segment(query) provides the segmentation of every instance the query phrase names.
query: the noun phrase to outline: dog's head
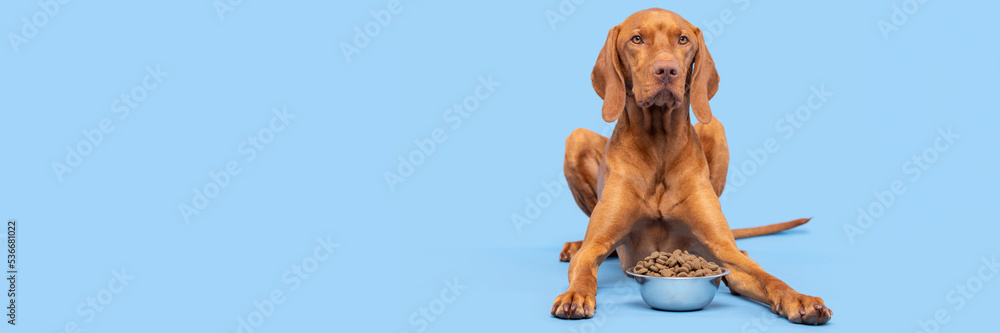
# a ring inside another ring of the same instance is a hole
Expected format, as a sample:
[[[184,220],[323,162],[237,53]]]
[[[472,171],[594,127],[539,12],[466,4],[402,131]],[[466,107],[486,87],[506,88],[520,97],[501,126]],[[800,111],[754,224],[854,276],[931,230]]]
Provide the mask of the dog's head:
[[[637,105],[642,108],[657,106],[673,109],[683,106],[688,99],[699,122],[708,123],[713,119],[709,105],[709,101],[717,91],[720,79],[711,56],[706,47],[700,29],[691,24],[676,13],[658,8],[651,8],[633,14],[620,24],[610,29],[606,42],[599,55],[591,76],[593,86],[598,95],[604,100],[602,115],[606,122],[616,121],[624,109],[627,98],[634,98]]]

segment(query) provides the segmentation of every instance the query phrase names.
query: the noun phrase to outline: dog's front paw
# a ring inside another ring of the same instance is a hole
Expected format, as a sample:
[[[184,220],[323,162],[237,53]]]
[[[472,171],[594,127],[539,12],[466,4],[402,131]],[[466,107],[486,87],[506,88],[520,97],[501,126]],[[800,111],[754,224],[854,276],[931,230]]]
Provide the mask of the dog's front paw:
[[[596,306],[596,301],[594,293],[580,293],[572,291],[567,291],[556,298],[550,312],[553,316],[564,319],[581,319],[592,318],[594,314]]]
[[[773,312],[786,317],[790,322],[795,323],[813,325],[821,325],[827,323],[831,318],[833,314],[832,310],[826,307],[822,299],[818,297],[805,295],[794,292],[790,292],[787,296],[781,297],[779,301],[772,305],[771,310]]]

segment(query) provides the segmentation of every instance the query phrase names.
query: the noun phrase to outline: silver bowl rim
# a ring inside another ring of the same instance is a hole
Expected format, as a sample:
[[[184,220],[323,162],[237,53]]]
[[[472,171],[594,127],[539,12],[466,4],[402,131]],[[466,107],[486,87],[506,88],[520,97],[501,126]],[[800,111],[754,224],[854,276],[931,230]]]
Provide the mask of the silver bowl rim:
[[[632,271],[636,268],[632,267],[625,271],[628,276],[635,277],[641,277],[651,279],[711,279],[721,277],[727,275],[730,271],[724,267],[720,267],[723,273],[713,275],[693,277],[678,277],[676,276],[672,277],[652,276],[635,273]]]

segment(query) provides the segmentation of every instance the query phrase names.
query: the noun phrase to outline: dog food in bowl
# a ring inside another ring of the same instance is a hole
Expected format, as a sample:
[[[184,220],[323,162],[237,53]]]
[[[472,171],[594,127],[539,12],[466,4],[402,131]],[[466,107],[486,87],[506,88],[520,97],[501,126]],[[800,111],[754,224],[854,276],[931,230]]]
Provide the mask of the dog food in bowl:
[[[673,252],[655,252],[632,268],[628,269],[625,273],[634,278],[639,285],[640,294],[644,302],[654,309],[670,311],[693,311],[702,309],[709,305],[716,294],[722,278],[730,271],[726,269],[695,255],[677,250]]]
[[[722,268],[715,263],[681,250],[677,249],[672,252],[663,252],[655,251],[649,256],[638,262],[633,269],[633,272],[637,274],[658,277],[698,277],[716,275],[723,273]]]

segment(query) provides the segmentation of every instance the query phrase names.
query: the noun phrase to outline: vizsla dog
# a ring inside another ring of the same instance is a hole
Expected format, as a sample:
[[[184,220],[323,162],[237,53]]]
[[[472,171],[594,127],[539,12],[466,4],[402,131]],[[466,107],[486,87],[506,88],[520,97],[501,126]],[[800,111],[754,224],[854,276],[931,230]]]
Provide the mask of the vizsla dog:
[[[614,252],[619,256],[623,271],[653,251],[690,250],[732,271],[724,280],[732,292],[769,305],[772,311],[794,323],[825,324],[833,315],[820,298],[801,294],[767,272],[737,248],[735,239],[778,232],[808,222],[804,219],[760,227],[731,230],[722,212],[718,197],[724,189],[729,159],[728,147],[722,124],[712,116],[709,101],[716,93],[720,79],[700,30],[675,13],[654,8],[637,12],[610,30],[591,75],[593,87],[603,100],[602,115],[606,122],[618,121],[609,139],[586,129],[577,129],[567,137],[564,171],[575,201],[590,218],[583,242],[568,242],[560,255],[560,260],[569,261],[569,289],[555,299],[551,312],[556,317],[568,319],[591,318],[595,313],[596,277],[599,264]],[[688,110],[690,105],[699,123],[692,126]]]

